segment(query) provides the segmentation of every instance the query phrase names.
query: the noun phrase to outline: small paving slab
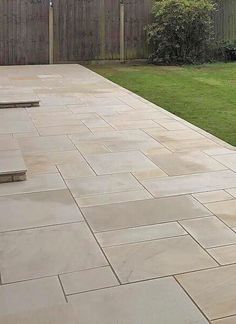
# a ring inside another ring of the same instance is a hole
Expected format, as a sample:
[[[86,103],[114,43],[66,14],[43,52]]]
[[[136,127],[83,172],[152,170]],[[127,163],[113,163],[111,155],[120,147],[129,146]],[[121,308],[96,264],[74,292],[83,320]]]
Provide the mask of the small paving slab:
[[[26,180],[26,166],[22,156],[22,154],[20,150],[10,150],[8,151],[1,151],[0,164],[0,183],[10,182],[21,181]]]

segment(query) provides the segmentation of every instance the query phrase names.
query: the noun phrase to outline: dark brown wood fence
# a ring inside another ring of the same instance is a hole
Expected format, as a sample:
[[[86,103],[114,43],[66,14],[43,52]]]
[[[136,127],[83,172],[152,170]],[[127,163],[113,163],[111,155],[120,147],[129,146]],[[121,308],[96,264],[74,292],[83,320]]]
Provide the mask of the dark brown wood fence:
[[[48,34],[49,4],[48,0],[0,0],[0,65],[23,64],[39,64],[48,63],[49,51],[48,53],[49,43]]]
[[[234,42],[236,42],[236,0],[218,0],[218,10],[216,14],[215,21],[215,26],[216,36],[219,41]]]
[[[148,57],[148,52],[144,28],[151,20],[151,9],[153,0],[53,0],[54,8],[49,10],[49,0],[0,0],[0,65],[15,64],[43,64],[53,60],[54,63],[64,63],[99,60],[139,59]],[[218,0],[219,8],[215,20],[215,27],[217,39],[232,42],[236,40],[236,0]]]
[[[95,60],[118,60],[120,57],[120,12],[121,0],[54,0],[54,62],[59,62]],[[124,38],[125,44],[125,59],[143,58],[147,57],[147,48],[144,27],[150,21],[151,13],[151,8],[153,0],[124,0],[124,13],[125,33]]]

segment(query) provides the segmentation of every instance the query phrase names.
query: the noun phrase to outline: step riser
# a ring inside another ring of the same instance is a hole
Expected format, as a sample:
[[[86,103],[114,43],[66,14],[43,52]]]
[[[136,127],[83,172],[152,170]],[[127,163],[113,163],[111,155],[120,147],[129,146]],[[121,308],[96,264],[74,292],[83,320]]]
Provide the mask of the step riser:
[[[17,108],[22,108],[35,107],[39,107],[39,101],[35,101],[33,102],[18,102],[0,103],[0,109]]]
[[[17,174],[12,174],[6,175],[8,174],[0,175],[0,183],[17,182],[21,181],[25,181],[26,179],[26,173],[21,173]]]

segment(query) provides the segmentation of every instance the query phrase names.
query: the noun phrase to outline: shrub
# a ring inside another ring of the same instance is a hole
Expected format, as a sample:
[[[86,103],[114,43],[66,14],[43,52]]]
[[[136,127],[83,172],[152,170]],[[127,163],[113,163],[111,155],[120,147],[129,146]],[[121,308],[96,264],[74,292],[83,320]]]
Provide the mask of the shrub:
[[[216,9],[216,6],[212,0],[156,0],[153,7],[153,23],[146,27],[147,30],[148,42],[153,52],[150,57],[150,62],[158,64],[189,64],[202,63],[205,61],[209,60],[209,55],[211,52],[211,44],[214,39],[213,18],[213,14]]]

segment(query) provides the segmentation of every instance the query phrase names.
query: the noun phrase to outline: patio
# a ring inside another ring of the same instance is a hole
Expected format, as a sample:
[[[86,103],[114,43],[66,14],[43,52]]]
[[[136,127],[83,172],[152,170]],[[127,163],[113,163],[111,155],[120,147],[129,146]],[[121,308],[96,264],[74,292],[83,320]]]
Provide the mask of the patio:
[[[236,322],[236,150],[224,142],[79,65],[48,65],[42,66],[24,66],[0,67],[0,96],[6,98],[36,98],[40,100],[40,107],[0,109],[0,161],[6,151],[16,150],[22,153],[27,169],[27,181],[0,183],[0,324],[111,324],[115,323],[124,324],[232,324]]]

